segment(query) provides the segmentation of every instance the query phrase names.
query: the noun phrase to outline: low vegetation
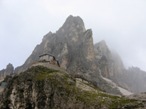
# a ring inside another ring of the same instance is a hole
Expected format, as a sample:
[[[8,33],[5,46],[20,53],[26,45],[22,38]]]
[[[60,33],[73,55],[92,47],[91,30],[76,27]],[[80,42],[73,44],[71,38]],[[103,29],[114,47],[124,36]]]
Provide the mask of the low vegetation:
[[[24,72],[19,75],[14,77],[8,84],[9,84],[5,92],[4,93],[2,101],[1,99],[0,109],[10,109],[10,107],[14,107],[12,109],[23,109],[35,109],[36,107],[39,109],[135,109],[142,108],[144,104],[140,101],[124,98],[126,97],[113,96],[101,91],[96,88],[97,91],[87,91],[83,90],[78,87],[76,87],[76,80],[68,74],[67,74],[58,70],[50,69],[40,66],[36,66],[38,67],[33,67]],[[12,100],[12,96],[16,99],[14,100],[13,98]]]

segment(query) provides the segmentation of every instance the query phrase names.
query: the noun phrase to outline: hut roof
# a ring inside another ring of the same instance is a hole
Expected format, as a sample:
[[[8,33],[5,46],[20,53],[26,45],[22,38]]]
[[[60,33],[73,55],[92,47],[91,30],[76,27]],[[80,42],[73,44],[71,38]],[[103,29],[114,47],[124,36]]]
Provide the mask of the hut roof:
[[[43,54],[38,57],[48,56],[47,55],[54,57],[56,57],[51,54],[47,53],[48,54]]]

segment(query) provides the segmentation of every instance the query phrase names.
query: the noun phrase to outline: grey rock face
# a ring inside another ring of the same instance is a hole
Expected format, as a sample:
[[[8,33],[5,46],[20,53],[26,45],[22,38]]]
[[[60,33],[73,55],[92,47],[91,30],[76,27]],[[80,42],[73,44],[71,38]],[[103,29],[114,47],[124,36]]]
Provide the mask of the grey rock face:
[[[146,83],[145,85],[146,79],[146,72],[141,70],[140,68],[136,67],[131,67],[127,69],[126,69],[124,74],[123,75],[119,75],[121,79],[120,78],[121,83],[122,83],[126,84],[127,88],[128,89],[133,92],[136,93],[146,92]]]
[[[1,70],[0,71],[0,80],[4,79],[4,75],[5,69]]]
[[[36,47],[30,56],[26,61],[23,66],[20,67],[15,70],[15,72],[19,72],[22,71],[32,64],[36,61],[38,60],[39,55],[46,53],[50,53],[52,54],[59,60],[61,67],[69,71],[69,72],[78,73],[76,72],[88,73],[92,73],[90,72],[96,69],[96,67],[94,61],[95,57],[93,44],[92,31],[91,29],[86,30],[82,19],[79,17],[77,17],[69,16],[66,21],[63,25],[56,33],[52,33],[50,32],[46,35],[44,37],[41,44],[37,45]]]
[[[104,56],[108,59],[112,57],[112,55],[107,45],[106,46],[106,42],[103,40],[95,44],[95,47],[96,57],[99,61],[102,57],[103,56]]]
[[[82,19],[79,17],[77,17],[69,16],[61,28],[55,33],[50,32],[44,36],[44,37],[41,43],[35,47],[34,51],[32,53],[23,65],[15,69],[15,73],[19,73],[26,70],[34,63],[39,60],[39,56],[43,54],[47,54],[49,53],[56,57],[56,58],[59,62],[62,69],[63,68],[72,75],[81,75],[88,79],[90,81],[94,81],[100,88],[109,92],[111,92],[116,89],[113,89],[109,90],[110,88],[106,82],[99,77],[99,70],[96,64],[95,54],[92,35],[92,31],[93,30],[89,29],[86,30]],[[117,93],[119,93],[119,91],[114,91]]]
[[[12,64],[9,63],[7,66],[5,71],[5,75],[10,75],[14,72],[14,68]]]
[[[102,76],[103,76],[110,79],[120,86],[126,89],[127,89],[132,92],[135,93],[145,92],[146,90],[146,84],[145,86],[146,78],[146,72],[143,71],[138,68],[134,67],[133,67],[126,69],[123,64],[121,58],[120,60],[120,56],[115,53],[111,52],[107,46],[105,42],[106,41],[102,41],[96,44],[95,43],[95,48],[96,58],[98,65],[101,71]]]
[[[6,68],[6,69],[1,70],[0,73],[0,79],[4,79],[7,75],[9,75],[13,74],[14,70],[14,69],[13,65],[9,63]]]
[[[119,55],[114,53],[114,54],[109,50],[108,46],[107,46],[105,41],[102,41],[100,42],[96,44],[95,43],[95,48],[96,58],[98,65],[101,70],[101,72],[102,76],[103,76],[110,79],[115,79],[117,75],[118,74],[122,74],[124,69],[124,66],[121,59],[120,59]]]

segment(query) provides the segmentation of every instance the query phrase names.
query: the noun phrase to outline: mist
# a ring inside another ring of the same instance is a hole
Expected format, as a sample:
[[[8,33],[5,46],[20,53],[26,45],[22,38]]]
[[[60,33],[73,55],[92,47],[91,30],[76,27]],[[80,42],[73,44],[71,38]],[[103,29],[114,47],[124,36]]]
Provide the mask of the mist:
[[[0,58],[0,69],[3,69],[8,63],[12,63],[16,67],[23,64],[24,62],[31,53],[36,45],[40,43],[44,35],[50,31],[55,32],[61,27],[65,20],[69,15],[80,16],[83,20],[87,29],[91,28],[93,32],[94,44],[102,40],[105,40],[110,49],[115,50],[121,57],[126,67],[131,66],[136,66],[146,71],[145,64],[146,66],[146,42],[145,44],[146,36],[146,30],[145,32],[146,26],[146,0],[109,0],[90,0],[82,1],[84,0],[76,1],[78,0],[70,1],[64,0],[60,1],[54,0],[53,1],[49,0],[5,0],[1,0],[0,3],[0,51],[1,49]]]

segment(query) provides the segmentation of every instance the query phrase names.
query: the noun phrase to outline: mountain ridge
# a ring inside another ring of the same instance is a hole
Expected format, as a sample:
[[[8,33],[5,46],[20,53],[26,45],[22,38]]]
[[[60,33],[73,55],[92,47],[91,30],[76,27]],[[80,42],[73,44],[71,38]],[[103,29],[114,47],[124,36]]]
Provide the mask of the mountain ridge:
[[[58,61],[60,62],[60,66],[73,75],[82,75],[90,81],[96,82],[98,86],[111,93],[118,93],[117,89],[114,89],[109,91],[110,87],[108,86],[109,84],[100,77],[100,70],[102,75],[102,76],[112,80],[119,85],[131,91],[136,92],[141,92],[136,90],[136,86],[135,88],[132,84],[132,88],[127,88],[131,85],[134,80],[128,81],[127,82],[125,77],[133,75],[131,71],[131,70],[127,70],[125,69],[122,61],[118,55],[113,54],[107,46],[105,41],[102,41],[97,44],[93,45],[92,30],[90,29],[86,29],[83,20],[78,16],[74,16],[70,15],[61,27],[54,33],[50,32],[44,36],[41,43],[36,46],[32,53],[27,59],[24,63],[24,64],[14,69],[14,74],[18,74],[28,69],[31,65],[39,60],[39,56],[45,53],[50,53],[55,56]],[[135,82],[142,84],[145,78],[141,78],[142,82],[137,81]],[[131,73],[127,74],[128,71],[131,72]],[[134,74],[137,75],[137,73]],[[136,76],[133,77],[136,78]],[[138,87],[141,88],[143,87]]]
[[[96,87],[86,81],[81,79],[82,78],[74,78],[69,75],[67,73],[57,70],[53,69],[49,69],[45,67],[40,66],[36,66],[30,68],[24,72],[23,72],[18,75],[16,75],[12,78],[6,79],[5,82],[8,82],[7,86],[5,90],[0,98],[0,108],[3,109],[56,109],[128,109],[144,109],[144,102],[142,101],[137,100],[133,99],[130,99],[123,97],[111,95],[103,92]]]
[[[50,32],[44,36],[41,43],[36,46],[32,53],[28,58],[23,65],[15,69],[15,73],[19,74],[19,73],[24,71],[36,61],[40,60],[39,59],[39,55],[46,53],[50,53],[50,54],[54,55],[59,62],[61,67],[65,69],[68,72],[73,75],[81,75],[88,79],[90,81],[96,82],[98,86],[110,93],[116,93],[120,94],[120,91],[115,88],[113,88],[105,81],[99,76],[99,70],[96,64],[94,48],[92,33],[92,30],[90,29],[85,29],[84,23],[82,19],[79,17],[69,16],[67,19],[58,31],[55,33]]]

